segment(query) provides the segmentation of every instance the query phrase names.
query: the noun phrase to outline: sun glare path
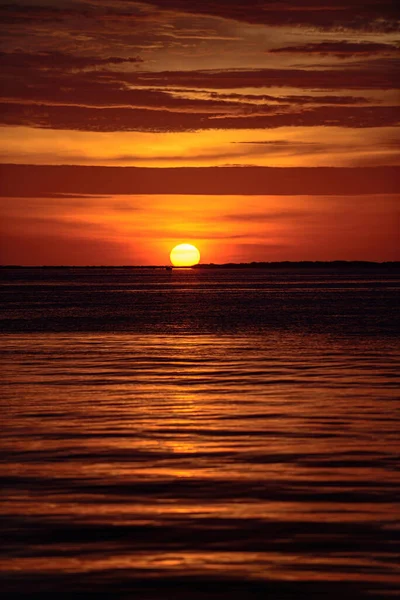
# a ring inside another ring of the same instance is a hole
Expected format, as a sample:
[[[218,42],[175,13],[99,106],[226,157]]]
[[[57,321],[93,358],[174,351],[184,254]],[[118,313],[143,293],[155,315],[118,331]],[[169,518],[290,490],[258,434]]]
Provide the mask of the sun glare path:
[[[192,266],[199,263],[200,259],[200,253],[198,249],[194,246],[190,244],[180,244],[174,247],[171,251],[170,256],[170,260],[173,266],[180,267],[187,267]]]

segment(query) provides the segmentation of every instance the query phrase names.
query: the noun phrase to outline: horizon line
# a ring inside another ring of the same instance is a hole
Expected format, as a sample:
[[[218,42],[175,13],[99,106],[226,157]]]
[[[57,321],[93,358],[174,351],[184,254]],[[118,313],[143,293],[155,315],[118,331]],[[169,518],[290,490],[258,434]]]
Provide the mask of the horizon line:
[[[369,260],[346,260],[337,259],[328,261],[320,260],[310,260],[292,261],[288,260],[278,261],[262,261],[240,262],[214,263],[200,263],[190,266],[174,266],[169,264],[151,265],[136,265],[132,264],[110,265],[82,265],[42,264],[34,265],[12,264],[0,264],[0,269],[19,268],[26,268],[30,269],[39,268],[72,268],[83,269],[87,268],[96,269],[124,268],[137,269],[191,269],[206,268],[255,267],[294,266],[349,266],[382,266],[386,265],[395,266],[400,266],[400,260],[371,261]]]

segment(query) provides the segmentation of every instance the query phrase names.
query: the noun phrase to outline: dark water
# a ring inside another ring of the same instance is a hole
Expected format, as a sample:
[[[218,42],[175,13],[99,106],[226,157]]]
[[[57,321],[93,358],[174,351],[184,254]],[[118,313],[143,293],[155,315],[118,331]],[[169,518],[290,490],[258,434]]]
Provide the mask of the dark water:
[[[1,529],[1,573],[3,598],[225,599],[394,598],[399,589],[399,375],[400,371],[399,308],[400,274],[386,271],[348,271],[190,270],[168,271],[116,269],[3,270],[1,323],[2,343]]]

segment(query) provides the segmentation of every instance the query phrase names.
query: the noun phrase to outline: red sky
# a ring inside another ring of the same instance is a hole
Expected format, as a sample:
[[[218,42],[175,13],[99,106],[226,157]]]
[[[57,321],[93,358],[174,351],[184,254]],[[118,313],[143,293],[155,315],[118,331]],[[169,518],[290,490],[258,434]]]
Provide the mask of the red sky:
[[[167,264],[170,248],[185,241],[199,246],[203,262],[298,260],[399,260],[399,100],[400,72],[399,11],[393,2],[350,0],[290,0],[274,1],[214,0],[8,0],[0,3],[2,31],[0,50],[0,158],[1,264],[42,264]]]

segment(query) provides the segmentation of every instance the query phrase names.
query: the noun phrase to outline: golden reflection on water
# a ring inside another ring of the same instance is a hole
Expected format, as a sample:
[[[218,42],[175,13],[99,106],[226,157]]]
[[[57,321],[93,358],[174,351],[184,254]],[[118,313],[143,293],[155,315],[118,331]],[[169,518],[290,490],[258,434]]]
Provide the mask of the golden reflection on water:
[[[112,334],[5,336],[4,395],[1,406],[6,417],[1,445],[3,459],[0,470],[6,488],[0,514],[6,518],[8,553],[0,562],[3,572],[76,573],[130,569],[134,576],[147,572],[233,575],[259,579],[389,582],[397,581],[393,547],[398,515],[396,500],[399,478],[396,466],[398,421],[394,375],[400,364],[398,349],[389,342],[358,344],[357,350],[348,341],[280,334],[266,336],[164,336]]]
[[[158,552],[142,554],[120,554],[116,551],[109,556],[105,547],[101,557],[97,556],[98,546],[93,545],[87,548],[87,556],[71,557],[21,558],[17,561],[10,559],[0,559],[0,568],[5,571],[24,571],[32,573],[39,572],[47,575],[53,572],[78,573],[131,569],[133,574],[140,576],[147,571],[154,573],[155,569],[159,574],[183,574],[187,573],[207,575],[223,573],[233,571],[238,576],[253,579],[278,578],[284,580],[310,581],[314,579],[328,581],[337,581],[337,573],[340,572],[340,581],[350,581],[400,583],[400,577],[391,571],[385,564],[386,555],[372,559],[366,559],[361,556],[352,558],[347,557],[315,556],[306,557],[288,553],[283,554],[251,552],[218,552],[206,553],[189,551],[169,553]],[[65,550],[74,551],[79,554],[79,546],[66,546]]]

